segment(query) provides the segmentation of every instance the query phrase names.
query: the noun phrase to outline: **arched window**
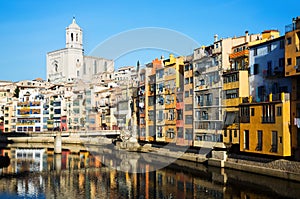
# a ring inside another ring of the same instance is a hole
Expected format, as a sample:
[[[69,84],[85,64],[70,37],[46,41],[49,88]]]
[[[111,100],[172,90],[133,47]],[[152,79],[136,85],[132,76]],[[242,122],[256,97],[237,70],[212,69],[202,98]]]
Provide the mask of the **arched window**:
[[[107,71],[107,62],[105,60],[104,67],[104,71]]]
[[[73,33],[71,33],[71,41],[73,41]]]
[[[76,35],[76,40],[78,43],[78,32]]]
[[[97,72],[97,63],[95,59],[94,64],[94,74],[98,73]]]
[[[84,63],[83,72],[84,76],[86,73],[86,64]]]

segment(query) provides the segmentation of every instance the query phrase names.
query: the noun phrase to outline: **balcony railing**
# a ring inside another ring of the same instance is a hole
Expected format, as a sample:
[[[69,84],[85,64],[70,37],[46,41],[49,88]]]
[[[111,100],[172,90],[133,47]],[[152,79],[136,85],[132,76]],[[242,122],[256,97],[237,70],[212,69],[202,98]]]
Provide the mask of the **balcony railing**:
[[[262,119],[262,123],[275,123],[275,117],[273,116],[267,116],[269,117],[263,116]]]
[[[296,28],[295,24],[293,22],[292,24],[286,25],[285,28],[285,33],[291,32],[295,30]]]

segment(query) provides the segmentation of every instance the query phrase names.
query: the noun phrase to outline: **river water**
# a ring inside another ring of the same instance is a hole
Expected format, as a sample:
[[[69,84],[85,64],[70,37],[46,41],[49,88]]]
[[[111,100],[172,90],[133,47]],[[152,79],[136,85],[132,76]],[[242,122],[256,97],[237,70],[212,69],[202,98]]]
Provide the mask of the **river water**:
[[[37,146],[25,144],[21,146],[8,146],[0,150],[1,159],[0,178],[0,198],[106,198],[177,198],[241,198],[245,199],[256,198],[300,198],[300,183],[243,172],[222,169],[178,160],[167,167],[155,170],[155,165],[150,161],[134,161],[134,167],[142,172],[135,173],[118,170],[116,156],[108,155],[109,151],[101,153],[92,153],[79,146],[65,146],[61,155],[54,154],[53,150],[50,145]],[[9,156],[9,161],[7,165],[6,159],[2,156]],[[119,157],[124,160],[124,155]]]

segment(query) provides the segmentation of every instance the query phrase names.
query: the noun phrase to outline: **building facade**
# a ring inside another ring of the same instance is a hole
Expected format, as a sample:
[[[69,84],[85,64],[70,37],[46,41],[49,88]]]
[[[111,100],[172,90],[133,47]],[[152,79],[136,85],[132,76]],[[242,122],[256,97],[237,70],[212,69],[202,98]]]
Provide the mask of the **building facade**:
[[[292,142],[291,140],[292,150],[293,154],[295,155],[297,159],[300,159],[300,119],[300,82],[299,78],[300,72],[300,17],[295,17],[297,18],[293,18],[292,24],[286,26],[285,41],[285,77],[291,77],[292,81],[291,102],[291,122],[292,122],[291,126]]]
[[[284,157],[285,156],[291,156],[291,136],[289,128],[291,123],[290,122],[290,98],[289,94],[281,93],[280,98],[273,100],[272,94],[270,94],[267,101],[256,102],[252,101],[252,98],[244,98],[242,102],[239,107],[240,113],[240,151],[245,152]]]

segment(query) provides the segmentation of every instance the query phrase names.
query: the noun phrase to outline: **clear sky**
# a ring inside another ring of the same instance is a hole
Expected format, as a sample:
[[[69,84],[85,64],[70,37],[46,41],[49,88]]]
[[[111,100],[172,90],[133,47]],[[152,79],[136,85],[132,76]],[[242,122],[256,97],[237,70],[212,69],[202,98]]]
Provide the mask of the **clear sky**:
[[[73,15],[84,32],[84,47],[86,55],[99,44],[108,38],[121,32],[137,28],[150,27],[158,27],[172,29],[191,37],[201,45],[207,45],[212,43],[214,34],[218,34],[220,38],[243,35],[246,29],[251,33],[258,33],[268,29],[278,29],[283,36],[285,25],[290,24],[293,17],[300,16],[299,0],[287,0],[283,1],[277,0],[270,1],[264,0],[254,0],[250,1],[240,0],[219,1],[215,0],[194,0],[171,1],[157,0],[145,1],[141,0],[137,1],[112,0],[108,1],[96,0],[55,0],[51,1],[23,0],[1,0],[0,5],[0,42],[1,46],[0,61],[0,80],[7,80],[16,81],[41,77],[46,80],[46,53],[55,50],[65,48],[65,29],[72,21]],[[150,61],[163,52],[150,52],[147,58],[139,58],[142,53],[132,53],[116,61],[116,65],[135,65],[138,58],[144,62]]]

